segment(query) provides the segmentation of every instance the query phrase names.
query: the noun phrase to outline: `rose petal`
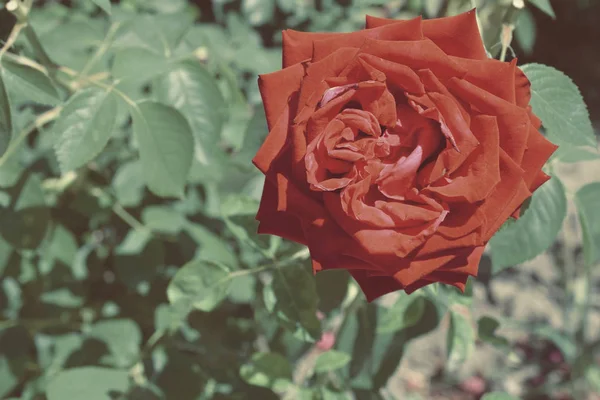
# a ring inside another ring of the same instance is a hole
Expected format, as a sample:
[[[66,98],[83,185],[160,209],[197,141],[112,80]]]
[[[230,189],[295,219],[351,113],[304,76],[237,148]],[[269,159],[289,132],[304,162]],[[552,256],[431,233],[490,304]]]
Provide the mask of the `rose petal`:
[[[459,57],[477,59],[486,59],[487,55],[481,37],[478,27],[476,17],[476,11],[474,9],[465,13],[450,17],[426,20],[423,21],[423,32],[424,36],[430,39],[443,50],[448,54]],[[366,24],[367,28],[373,28],[387,24],[394,23],[395,20],[374,17],[366,15]]]
[[[258,233],[263,234],[270,234],[277,235],[282,237],[302,244],[306,244],[303,230],[299,221],[296,217],[287,212],[281,211],[277,211],[278,194],[276,186],[266,179],[264,186],[259,209],[256,218],[259,222]]]

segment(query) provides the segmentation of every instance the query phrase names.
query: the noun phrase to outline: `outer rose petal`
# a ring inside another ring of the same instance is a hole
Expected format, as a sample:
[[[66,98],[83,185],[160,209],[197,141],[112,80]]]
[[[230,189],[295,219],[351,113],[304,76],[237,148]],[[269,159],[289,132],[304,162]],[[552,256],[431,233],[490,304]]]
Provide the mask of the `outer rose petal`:
[[[423,38],[421,28],[421,17],[410,20],[403,21],[397,20],[385,27],[364,30],[348,33],[315,33],[290,30],[284,30],[282,33],[283,45],[283,67],[285,68],[294,64],[307,60],[318,61],[339,48],[346,47],[360,47],[360,44],[367,38],[381,38],[387,40],[417,40]],[[312,49],[316,41],[320,42],[318,48]],[[315,54],[312,53],[316,50]]]
[[[287,106],[290,96],[299,90],[305,73],[305,68],[299,64],[269,74],[259,75],[258,84],[262,98],[269,129],[271,129],[278,119],[280,115]]]
[[[291,214],[285,211],[277,211],[278,196],[277,187],[272,182],[265,180],[264,186],[259,209],[256,218],[259,222],[258,233],[263,234],[270,234],[277,235],[282,237],[302,244],[306,244],[306,240],[299,220]]]
[[[369,302],[370,302],[386,294],[403,289],[404,287],[402,284],[392,277],[386,276],[368,276],[367,272],[360,270],[351,270],[350,272],[361,288]]]
[[[432,40],[443,50],[450,55],[459,57],[483,60],[487,58],[487,54],[481,38],[477,23],[475,9],[465,13],[450,17],[426,20],[423,21],[423,32],[424,36]],[[366,15],[366,28],[372,28],[381,26],[395,22],[395,20],[374,17]]]

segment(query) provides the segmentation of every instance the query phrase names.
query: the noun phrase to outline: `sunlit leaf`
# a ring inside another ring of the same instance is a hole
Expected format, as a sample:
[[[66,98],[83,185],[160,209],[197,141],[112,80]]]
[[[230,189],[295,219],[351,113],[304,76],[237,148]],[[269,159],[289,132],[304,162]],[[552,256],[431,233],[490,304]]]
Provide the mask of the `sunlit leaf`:
[[[564,187],[558,178],[554,176],[533,194],[529,207],[517,221],[510,221],[498,232],[494,235],[490,242],[492,257],[493,272],[496,273],[506,268],[531,259],[543,252],[553,243],[561,228],[566,214],[567,202]]]
[[[231,278],[228,268],[218,263],[202,260],[194,260],[183,266],[177,273],[171,281],[167,290],[167,295],[171,304],[178,306],[186,310],[190,310],[194,308],[204,311],[212,311],[226,297],[228,292]]]
[[[322,373],[332,371],[343,367],[350,362],[351,358],[349,354],[339,351],[334,350],[330,350],[319,355],[315,363],[315,373]]]
[[[291,383],[292,375],[292,368],[288,360],[278,353],[255,353],[252,357],[250,362],[243,365],[240,369],[240,376],[248,383],[252,385],[272,388],[276,390],[280,390],[284,389]]]
[[[568,143],[572,145],[581,145],[598,146],[587,108],[577,87],[570,78],[560,71],[548,66],[540,64],[527,64],[521,67],[531,83],[531,105],[535,114],[540,117],[550,139],[562,143]]]
[[[91,88],[74,95],[66,104],[54,126],[54,131],[56,135],[55,150],[62,172],[73,170],[84,165],[95,157],[103,150],[114,131],[116,122],[115,115],[117,111],[117,100],[113,94],[97,88]]]
[[[112,395],[116,392],[124,393],[129,387],[129,378],[127,370],[120,370],[98,367],[81,367],[62,371],[57,375],[51,379],[48,385],[46,394],[49,400],[81,399],[92,400],[109,400],[114,399]]]

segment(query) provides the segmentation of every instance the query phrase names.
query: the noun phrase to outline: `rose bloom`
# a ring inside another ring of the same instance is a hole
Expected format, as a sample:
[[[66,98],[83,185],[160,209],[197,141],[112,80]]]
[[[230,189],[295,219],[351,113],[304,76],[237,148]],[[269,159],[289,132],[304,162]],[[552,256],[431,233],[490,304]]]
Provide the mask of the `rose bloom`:
[[[538,130],[542,122],[530,111],[530,82],[516,64],[488,58],[477,27],[474,10],[460,15],[442,19],[399,21],[367,17],[367,29],[351,33],[308,33],[289,30],[283,31],[283,69],[258,78],[270,133],[252,162],[267,176],[258,213],[259,232],[277,235],[304,244],[310,249],[314,272],[330,269],[348,269],[370,301],[394,290],[410,292],[437,281],[464,289],[469,276],[475,276],[486,243],[509,217],[518,218],[520,207],[533,191],[550,178],[540,170],[555,148]]]

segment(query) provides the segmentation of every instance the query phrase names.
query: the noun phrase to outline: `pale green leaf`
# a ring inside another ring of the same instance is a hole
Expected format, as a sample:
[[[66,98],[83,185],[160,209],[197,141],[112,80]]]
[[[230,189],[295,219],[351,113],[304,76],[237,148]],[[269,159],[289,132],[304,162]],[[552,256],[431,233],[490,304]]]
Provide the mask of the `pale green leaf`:
[[[492,271],[496,273],[508,267],[530,260],[543,252],[554,243],[556,237],[562,226],[566,213],[567,202],[564,187],[558,178],[554,176],[537,190],[532,197],[529,207],[517,221],[508,221],[506,226],[496,233],[490,241],[492,256]]]
[[[481,399],[482,400],[518,400],[518,398],[504,392],[492,392],[484,395]]]
[[[95,4],[103,10],[109,15],[111,15],[111,4],[110,0],[92,0]]]
[[[119,202],[123,207],[130,207],[137,206],[142,200],[144,192],[144,188],[143,169],[141,163],[137,160],[130,162],[121,164],[114,176],[112,183],[112,187]]]
[[[321,354],[320,354],[315,363],[315,373],[322,373],[332,371],[343,367],[350,362],[351,358],[349,354],[340,351],[334,350],[330,350]]]
[[[152,230],[159,232],[175,235],[181,231],[186,221],[185,217],[180,213],[173,209],[165,206],[149,206],[142,211],[142,219],[145,225]]]
[[[546,14],[550,16],[554,19],[556,19],[556,16],[553,8],[551,4],[550,0],[528,0],[528,1]]]
[[[115,79],[119,81],[134,82],[144,82],[157,76],[167,71],[169,67],[168,59],[164,55],[156,53],[143,47],[134,47],[119,50],[115,55],[112,67],[112,74]]]
[[[171,281],[167,289],[167,295],[170,303],[181,308],[188,311],[194,308],[207,312],[215,309],[227,295],[229,289],[231,277],[229,269],[221,264],[215,262],[204,260],[194,260],[181,267],[177,273]]]
[[[14,92],[31,101],[41,104],[54,106],[60,102],[60,98],[56,89],[52,83],[49,77],[42,72],[34,68],[8,60],[4,58],[0,66],[0,72],[3,76],[4,82],[10,92]]]
[[[112,319],[96,322],[92,327],[88,335],[105,343],[110,351],[111,355],[111,364],[120,367],[125,367],[135,360],[140,350],[140,346],[142,342],[142,333],[137,323],[130,319]]]
[[[139,149],[145,180],[149,189],[157,195],[165,197],[171,196],[182,197],[192,161],[194,140],[189,124],[183,116],[176,109],[156,102],[147,101],[131,108],[134,134],[139,144]]]
[[[5,153],[11,140],[12,136],[12,120],[10,103],[6,89],[4,85],[2,74],[0,72],[0,158]]]
[[[271,388],[277,390],[282,390],[291,383],[292,375],[292,368],[288,360],[278,353],[256,353],[252,356],[251,361],[241,366],[240,371],[240,375],[244,381],[251,385]]]
[[[585,262],[590,267],[600,260],[600,215],[598,212],[598,207],[600,196],[600,182],[595,182],[587,185],[578,190],[575,196],[579,218],[583,233],[583,242]]]
[[[249,24],[253,26],[258,26],[266,23],[272,21],[275,5],[273,0],[242,0],[242,4],[241,8],[244,15]]]
[[[195,137],[194,153],[197,160],[204,165],[211,163],[215,156],[218,149],[217,145],[219,141],[226,114],[226,105],[214,78],[200,63],[189,61],[181,64],[173,69],[160,80],[157,89],[158,96],[160,100],[175,107],[186,117],[189,122]]]
[[[51,379],[48,385],[46,394],[49,400],[81,399],[90,400],[112,400],[115,392],[125,393],[129,387],[129,378],[127,370],[119,370],[97,367],[81,367],[62,371],[57,375]]]
[[[596,147],[597,143],[586,105],[577,87],[570,78],[563,73],[551,67],[540,64],[527,64],[521,67],[531,83],[531,105],[535,114],[540,117],[550,139],[562,143],[568,143],[572,145],[587,145]]]
[[[66,172],[83,166],[99,154],[105,147],[114,131],[115,127],[117,108],[117,101],[114,94],[97,88],[91,88],[75,94],[66,104],[54,126],[54,131],[56,135],[55,150],[62,171]]]
[[[561,162],[566,163],[575,163],[585,161],[596,160],[600,159],[600,154],[597,149],[590,149],[590,147],[564,146],[560,146],[554,154],[553,154],[551,159],[555,159]]]
[[[450,326],[447,335],[447,352],[448,356],[447,363],[447,368],[452,371],[455,371],[461,367],[463,363],[469,359],[475,348],[475,332],[470,320],[461,313],[457,311],[451,310]]]

